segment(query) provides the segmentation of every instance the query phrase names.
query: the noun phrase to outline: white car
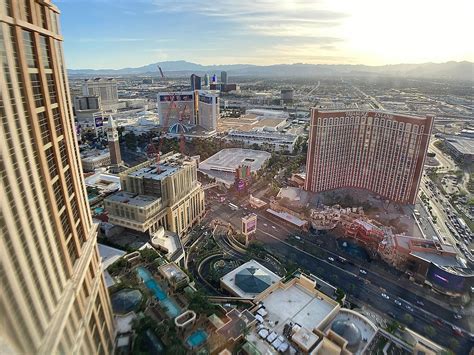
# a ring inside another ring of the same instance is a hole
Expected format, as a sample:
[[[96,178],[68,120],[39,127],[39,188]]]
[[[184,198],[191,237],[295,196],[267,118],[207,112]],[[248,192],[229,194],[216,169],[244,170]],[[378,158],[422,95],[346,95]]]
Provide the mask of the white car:
[[[266,227],[268,226],[266,223],[262,224]]]
[[[390,298],[387,294],[383,293],[382,292],[381,296],[386,299],[389,300]]]
[[[363,269],[361,269],[358,271],[362,274],[367,275],[367,271]]]
[[[399,306],[402,306],[402,303],[398,300],[394,300],[394,303]]]
[[[334,262],[336,260],[334,258],[330,256],[329,258],[328,256],[328,260],[331,262]]]
[[[276,229],[276,227],[272,225],[272,228],[275,229]]]
[[[293,237],[298,240],[301,240],[301,237],[296,235]]]

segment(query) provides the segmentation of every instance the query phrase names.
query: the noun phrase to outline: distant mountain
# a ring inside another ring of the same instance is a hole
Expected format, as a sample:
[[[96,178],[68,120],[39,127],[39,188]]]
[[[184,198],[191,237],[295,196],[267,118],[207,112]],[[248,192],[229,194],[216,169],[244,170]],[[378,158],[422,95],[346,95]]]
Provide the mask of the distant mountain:
[[[378,66],[352,65],[305,64],[301,63],[291,64],[282,64],[263,66],[247,64],[219,65],[203,65],[181,60],[155,63],[135,68],[111,69],[68,69],[70,75],[94,76],[107,75],[117,76],[124,75],[158,74],[158,64],[167,76],[174,76],[194,73],[199,74],[217,74],[221,71],[227,71],[229,75],[238,76],[251,75],[265,77],[299,77],[297,78],[324,76],[353,76],[382,75],[413,78],[464,80],[474,81],[474,63],[466,61],[458,62],[410,64],[402,64]]]

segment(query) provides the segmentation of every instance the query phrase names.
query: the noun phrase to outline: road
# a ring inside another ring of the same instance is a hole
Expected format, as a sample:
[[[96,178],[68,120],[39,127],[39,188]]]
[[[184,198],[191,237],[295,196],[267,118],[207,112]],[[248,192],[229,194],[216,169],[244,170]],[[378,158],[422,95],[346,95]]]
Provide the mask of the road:
[[[335,253],[320,247],[322,257],[313,255],[303,249],[291,244],[287,240],[288,236],[297,234],[305,238],[314,238],[306,234],[299,232],[268,218],[262,213],[258,211],[252,211],[258,215],[256,239],[262,242],[287,260],[345,290],[350,296],[356,298],[361,304],[366,304],[383,314],[392,313],[398,321],[403,322],[406,313],[412,315],[415,320],[409,327],[422,334],[426,334],[424,328],[429,325],[437,330],[436,341],[443,345],[447,345],[453,335],[452,324],[464,329],[470,330],[467,317],[460,320],[453,319],[454,311],[447,306],[440,306],[440,301],[434,302],[434,296],[431,292],[409,281],[387,273],[382,273],[376,266],[363,265],[366,275],[359,274],[360,266],[356,264],[352,265],[348,263],[343,264],[329,262],[326,257]],[[240,226],[240,218],[251,211],[242,208],[236,211],[231,210],[227,203],[211,205],[211,216],[219,218],[236,226]],[[461,344],[460,353],[467,353],[470,346],[466,331],[465,336],[458,339]],[[383,291],[391,298],[387,301],[380,295]],[[397,306],[393,301],[398,298],[403,306]],[[423,301],[423,306],[418,305],[416,301]]]
[[[436,139],[431,139],[429,145],[429,151],[436,154],[436,158],[441,165],[439,168],[440,173],[441,172],[446,172],[450,170],[456,170],[457,168],[456,164],[455,163],[451,158],[447,156],[440,150],[436,147],[434,143],[440,140]]]
[[[422,334],[426,334],[425,327],[430,326],[434,327],[437,333],[435,341],[443,345],[447,346],[453,335],[452,325],[465,326],[466,320],[462,323],[453,319],[453,312],[440,307],[436,304],[416,295],[406,289],[394,284],[390,280],[366,269],[367,274],[361,274],[358,266],[336,262],[332,263],[325,259],[319,258],[291,245],[269,233],[258,230],[257,239],[270,246],[288,260],[298,264],[303,268],[316,275],[343,289],[354,298],[359,305],[366,305],[385,315],[391,313],[397,321],[404,323],[405,314],[410,314],[415,320],[409,327]],[[458,339],[461,345],[457,353],[461,354],[468,353],[468,349],[472,346],[466,335]],[[383,291],[391,299],[387,300],[380,295]],[[400,300],[402,306],[395,305],[394,299]],[[417,301],[423,301],[423,306],[418,306]]]

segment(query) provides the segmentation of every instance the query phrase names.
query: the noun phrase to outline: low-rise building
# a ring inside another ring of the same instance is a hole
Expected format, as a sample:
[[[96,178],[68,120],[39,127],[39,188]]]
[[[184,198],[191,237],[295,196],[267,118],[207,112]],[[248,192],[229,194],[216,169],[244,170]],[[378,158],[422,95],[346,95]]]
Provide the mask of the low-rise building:
[[[108,149],[100,150],[93,149],[95,150],[89,150],[81,153],[81,161],[84,172],[90,172],[95,171],[96,168],[103,167],[110,165],[111,160],[110,159],[110,154]]]
[[[109,196],[104,201],[104,205],[109,214],[109,222],[118,225],[135,230],[152,234],[162,227],[181,236],[203,217],[205,208],[204,197],[204,192],[201,185],[197,179],[197,172],[196,161],[178,154],[167,154],[158,165],[155,161],[148,161],[126,170],[120,174],[122,191]]]
[[[456,136],[450,136],[445,139],[444,143],[447,149],[457,160],[462,162],[466,164],[474,163],[474,140],[470,137],[464,136],[466,137]]]
[[[256,145],[264,149],[269,149],[275,151],[284,151],[293,152],[296,141],[298,136],[293,135],[269,132],[243,131],[236,131],[230,131],[225,138],[227,141],[236,142],[242,143],[247,146],[251,146]]]

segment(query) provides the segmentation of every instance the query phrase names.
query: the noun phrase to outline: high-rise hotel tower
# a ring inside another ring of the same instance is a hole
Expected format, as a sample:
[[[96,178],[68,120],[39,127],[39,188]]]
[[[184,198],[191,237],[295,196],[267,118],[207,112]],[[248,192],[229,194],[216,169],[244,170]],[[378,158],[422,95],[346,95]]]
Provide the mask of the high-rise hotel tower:
[[[110,301],[102,274],[96,239],[97,227],[91,221],[72,118],[71,102],[58,23],[58,9],[47,0],[0,0],[0,277],[0,352],[28,354],[109,354],[113,352],[115,333]]]
[[[340,188],[359,188],[369,190],[387,199],[404,204],[415,204],[433,123],[433,117],[420,117],[373,111],[319,111],[313,108],[312,113],[307,157],[306,190],[318,192]]]

